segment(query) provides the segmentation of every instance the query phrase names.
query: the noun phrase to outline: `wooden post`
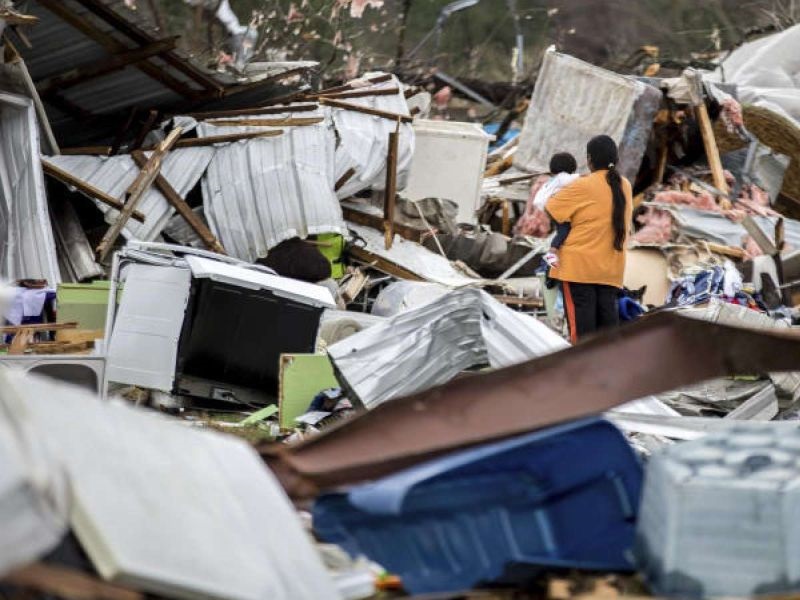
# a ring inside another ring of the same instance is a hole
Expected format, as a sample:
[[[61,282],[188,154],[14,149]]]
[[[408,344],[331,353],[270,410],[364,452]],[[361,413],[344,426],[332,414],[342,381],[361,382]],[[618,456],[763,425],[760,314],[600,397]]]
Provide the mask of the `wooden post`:
[[[702,86],[702,78],[698,72],[693,69],[688,69],[683,73],[689,84],[691,101],[694,106],[696,116],[700,129],[709,166],[711,170],[714,186],[726,195],[730,192],[726,182],[723,169],[710,118],[705,104]],[[726,199],[723,203],[731,204]]]
[[[163,156],[174,146],[182,132],[181,127],[177,127],[170,132],[165,140],[160,143],[138,175],[127,189],[123,197],[124,206],[117,219],[104,236],[96,250],[100,262],[105,261],[114,243],[139,202],[148,190],[159,173]]]
[[[183,199],[164,176],[159,173],[154,180],[154,184],[165,198],[176,210],[184,219],[193,230],[202,240],[206,247],[215,252],[225,255],[226,252],[223,246],[206,225],[194,212]],[[141,170],[147,165],[147,159],[145,155],[142,151],[134,151],[131,156]]]
[[[394,235],[394,216],[396,199],[397,177],[397,167],[400,126],[401,122],[398,118],[395,131],[390,133],[389,137],[387,158],[384,206],[384,223],[385,247],[388,251],[392,246]]]
[[[509,201],[505,199],[501,199],[502,207],[502,234],[506,236],[510,236],[510,212]]]

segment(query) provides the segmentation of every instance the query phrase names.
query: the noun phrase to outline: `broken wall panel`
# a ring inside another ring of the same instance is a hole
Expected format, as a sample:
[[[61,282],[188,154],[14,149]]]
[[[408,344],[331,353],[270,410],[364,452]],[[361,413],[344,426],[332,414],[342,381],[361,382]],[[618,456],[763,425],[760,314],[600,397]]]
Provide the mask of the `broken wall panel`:
[[[389,133],[394,132],[397,126],[396,122],[382,117],[341,109],[329,108],[339,140],[335,155],[335,180],[339,181],[351,168],[355,172],[337,192],[337,198],[344,199],[366,189],[383,189],[386,177],[386,161]],[[396,88],[397,94],[368,96],[347,99],[347,103],[402,115],[409,116],[409,109],[399,81],[394,75],[388,81],[370,86],[369,90],[377,91]],[[398,178],[398,189],[404,189],[414,150],[414,132],[410,123],[402,123],[400,127],[397,168]],[[381,74],[369,73],[364,75],[364,79]]]
[[[108,157],[84,155],[61,155],[44,158],[47,162],[96,187],[114,198],[122,198],[129,186],[141,171],[130,155],[120,155]],[[196,185],[205,172],[215,152],[213,147],[174,149],[163,158],[160,172],[181,197],[185,197]],[[152,241],[158,237],[176,210],[155,186],[151,186],[137,205],[138,210],[145,215],[144,223],[131,219],[126,222],[121,234],[127,239]],[[94,199],[98,208],[104,213],[106,222],[114,223],[120,212]]]
[[[756,331],[708,323],[668,313],[657,313],[614,331],[607,332],[568,349],[491,373],[456,379],[444,385],[389,402],[315,438],[293,447],[265,448],[271,466],[279,473],[288,489],[299,496],[313,495],[321,488],[355,482],[387,474],[454,449],[472,446],[574,419],[604,412],[627,401],[724,375],[800,370],[800,335],[795,331]]]
[[[55,246],[55,242],[49,216],[42,169],[39,159],[40,152],[38,128],[34,103],[28,98],[14,94],[0,93],[0,276],[12,280],[25,278],[46,279],[51,287],[61,282]]]
[[[548,51],[545,55],[536,83],[514,161],[515,167],[532,172],[548,172],[550,157],[557,152],[571,152],[578,162],[579,172],[587,171],[586,144],[593,137],[600,134],[610,135],[619,146],[620,158],[619,171],[633,181],[640,166],[654,118],[661,102],[662,94],[658,89],[631,78],[627,78],[564,54]]]
[[[346,233],[341,207],[334,193],[334,163],[335,139],[329,118],[322,122],[305,126],[285,127],[282,135],[254,139],[218,146],[203,182],[204,211],[211,228],[231,256],[248,261],[266,256],[268,250],[286,239],[324,233]],[[263,132],[275,128],[263,127],[216,126],[201,122],[197,128],[199,137],[249,132]],[[277,120],[290,114],[270,116]],[[314,112],[307,117],[323,116]]]

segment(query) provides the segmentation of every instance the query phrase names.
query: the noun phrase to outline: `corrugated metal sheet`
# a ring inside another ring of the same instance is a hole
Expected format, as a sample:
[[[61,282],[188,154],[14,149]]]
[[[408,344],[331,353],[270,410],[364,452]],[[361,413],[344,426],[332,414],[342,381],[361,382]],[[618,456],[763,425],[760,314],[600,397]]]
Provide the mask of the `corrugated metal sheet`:
[[[594,135],[607,134],[620,145],[620,170],[624,176],[633,179],[638,171],[655,114],[660,104],[662,95],[658,89],[631,78],[627,78],[567,55],[549,51],[546,55],[539,73],[514,160],[515,167],[533,172],[548,172],[550,157],[556,152],[570,151],[577,160],[580,172],[587,171],[586,144]]]
[[[134,180],[140,169],[129,155],[121,155],[109,157],[60,155],[45,158],[48,162],[93,185],[115,198],[121,198],[127,188]],[[195,186],[207,168],[215,152],[215,148],[207,147],[177,149],[171,151],[162,162],[161,173],[178,193],[183,197]],[[152,241],[159,235],[175,211],[154,185],[148,191],[137,207],[145,216],[144,224],[130,218],[122,232],[125,238]],[[119,212],[98,201],[94,202],[105,215],[106,221],[112,224]]]
[[[568,347],[568,343],[552,330],[534,318],[511,310],[495,300],[482,290],[468,288],[454,291],[421,307],[403,312],[331,346],[327,350],[341,377],[367,408],[373,408],[391,399],[406,396],[449,381],[461,372],[472,367],[487,364],[494,368],[506,367]]]
[[[230,255],[250,262],[265,255],[270,248],[287,239],[329,232],[346,233],[340,205],[333,191],[335,138],[330,118],[321,113],[303,113],[302,117],[325,116],[324,121],[313,126],[285,127],[283,135],[236,142],[218,146],[203,182],[204,209],[210,225]],[[251,131],[266,131],[269,127],[219,127],[202,122],[197,129],[200,137]],[[270,115],[271,119],[289,115]]]
[[[339,139],[336,152],[335,180],[339,180],[350,168],[354,169],[355,173],[337,193],[338,198],[343,199],[351,196],[364,189],[383,189],[385,185],[388,135],[396,129],[396,123],[388,119],[347,110],[332,108],[330,110]],[[358,105],[404,115],[409,115],[409,110],[399,80],[393,76],[390,81],[368,87],[375,90],[395,88],[399,90],[396,95],[373,96],[344,100],[349,104]],[[411,124],[401,124],[398,152],[398,189],[404,189],[414,150],[414,133]],[[364,78],[382,75],[382,73],[368,73]]]
[[[21,278],[45,278],[52,287],[61,281],[56,255],[55,243],[49,217],[43,175],[39,158],[40,149],[35,109],[31,100],[18,95],[0,93],[0,276],[13,280]]]

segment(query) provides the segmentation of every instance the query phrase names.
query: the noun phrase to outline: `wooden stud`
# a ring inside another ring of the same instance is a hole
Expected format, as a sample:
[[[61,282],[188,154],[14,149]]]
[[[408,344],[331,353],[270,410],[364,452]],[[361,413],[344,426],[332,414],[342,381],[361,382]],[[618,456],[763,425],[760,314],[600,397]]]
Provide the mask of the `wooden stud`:
[[[658,162],[654,179],[653,184],[661,184],[664,178],[666,170],[668,155],[668,146],[665,142],[659,149]]]
[[[351,167],[337,180],[335,184],[334,191],[339,191],[356,173],[355,169]]]
[[[351,246],[348,251],[353,258],[360,262],[386,274],[390,275],[399,279],[414,281],[424,281],[423,277],[405,268],[364,249],[357,246]]]
[[[319,108],[318,104],[314,103],[309,103],[305,104],[297,104],[290,106],[274,106],[228,110],[188,113],[185,115],[200,121],[218,118],[231,118],[243,116],[250,116],[270,114],[276,114],[313,111]]]
[[[110,146],[86,146],[82,147],[61,148],[61,155],[84,155],[107,156],[111,155],[112,149]]]
[[[695,113],[700,129],[707,158],[712,174],[714,186],[724,194],[728,195],[729,191],[725,177],[711,121],[705,103],[702,87],[702,78],[698,72],[692,69],[687,69],[683,74],[689,84],[689,92],[692,104],[694,105]]]
[[[120,212],[116,220],[103,237],[96,250],[100,262],[105,261],[119,235],[138,204],[150,187],[159,173],[164,156],[175,144],[182,132],[181,127],[176,127],[159,145],[157,149],[153,152],[134,180],[128,187],[123,197],[124,207]]]
[[[176,210],[210,250],[225,255],[226,252],[223,246],[206,225],[194,212],[185,201],[164,176],[159,173],[154,180],[154,184],[165,198]],[[131,156],[141,170],[147,165],[147,158],[143,152],[139,150],[132,152]]]
[[[355,84],[351,82],[351,83],[325,89],[313,93],[318,94],[326,94],[337,93],[357,89]],[[392,74],[385,74],[383,75],[376,76],[363,80],[367,83],[371,85],[388,82],[392,79]]]
[[[97,200],[119,211],[123,209],[124,205],[117,199],[107,194],[98,188],[76,177],[43,159],[42,160],[42,166],[45,173],[57,179],[67,185],[75,188],[86,196]],[[134,211],[131,217],[143,223],[145,219],[143,214],[138,211]]]
[[[349,222],[369,227],[378,231],[384,231],[384,222],[381,216],[360,211],[343,204],[342,208],[344,219]],[[395,222],[393,226],[394,233],[405,239],[415,242],[420,243],[425,236],[430,232],[426,229],[420,229],[407,225]]]
[[[387,250],[392,247],[394,236],[394,225],[395,209],[397,189],[397,169],[400,127],[400,120],[398,119],[395,131],[389,133],[384,194],[384,224],[385,246]]]
[[[323,97],[318,100],[320,104],[334,108],[352,111],[379,117],[394,121],[399,121],[403,123],[412,123],[414,119],[410,116],[358,105],[328,98]]]
[[[321,93],[308,95],[309,98],[314,98],[345,99],[369,97],[386,96],[397,95],[401,91],[396,87],[391,88],[375,89],[366,89],[364,90],[360,89],[351,91],[334,93]]]
[[[181,139],[175,143],[174,148],[200,147],[233,142],[258,138],[280,136],[284,130],[277,129],[275,130],[269,130],[261,132],[246,132],[231,134],[227,134],[197,138],[193,138]],[[142,150],[154,150],[155,146],[150,146]]]
[[[293,126],[308,126],[318,124],[324,121],[325,117],[293,117],[278,119],[220,119],[208,120],[207,123],[215,126],[240,127],[259,127],[266,126],[270,127]]]
[[[503,235],[508,236],[510,235],[510,206],[508,200],[501,200],[502,210],[502,231]]]
[[[0,326],[0,334],[14,334],[26,330],[33,332],[45,332],[58,331],[68,329],[77,329],[79,323],[75,322],[66,322],[62,323],[44,323],[30,324],[15,326]]]

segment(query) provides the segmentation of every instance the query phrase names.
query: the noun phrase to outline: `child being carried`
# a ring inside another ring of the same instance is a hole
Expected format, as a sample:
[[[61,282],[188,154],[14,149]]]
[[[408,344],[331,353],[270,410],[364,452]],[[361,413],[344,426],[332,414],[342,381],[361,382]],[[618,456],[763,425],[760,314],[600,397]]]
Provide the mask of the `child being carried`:
[[[576,159],[569,153],[556,153],[551,157],[549,168],[552,175],[551,179],[539,189],[534,198],[533,205],[543,211],[547,200],[564,187],[578,179]],[[558,265],[558,251],[566,240],[570,230],[570,223],[555,223],[556,234],[551,243],[551,247],[545,255],[544,260],[550,267]]]

